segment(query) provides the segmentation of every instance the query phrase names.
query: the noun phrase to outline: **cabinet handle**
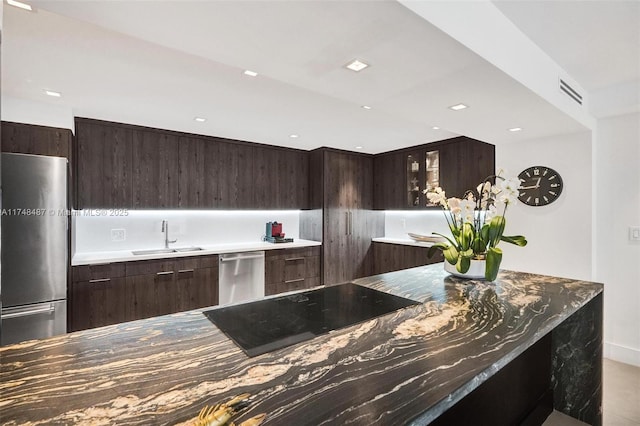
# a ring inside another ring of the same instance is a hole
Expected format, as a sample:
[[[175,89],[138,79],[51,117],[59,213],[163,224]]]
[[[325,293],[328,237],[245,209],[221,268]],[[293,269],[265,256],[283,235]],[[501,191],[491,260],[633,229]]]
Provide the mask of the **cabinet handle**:
[[[301,279],[285,280],[284,283],[287,284],[293,283],[297,282],[300,282],[305,280],[305,278],[299,278]]]
[[[107,282],[111,281],[111,278],[104,278],[100,279],[93,279],[89,280],[89,283],[94,283]]]
[[[304,257],[296,257],[294,258],[290,258],[284,260],[286,261],[296,261],[303,260],[306,258]]]
[[[181,270],[178,270],[178,273],[189,273],[194,272],[194,269],[185,269]]]
[[[349,235],[349,212],[345,212],[346,227],[346,231],[345,234],[348,235]]]
[[[174,271],[165,271],[161,272],[157,272],[156,275],[161,276],[174,274]]]

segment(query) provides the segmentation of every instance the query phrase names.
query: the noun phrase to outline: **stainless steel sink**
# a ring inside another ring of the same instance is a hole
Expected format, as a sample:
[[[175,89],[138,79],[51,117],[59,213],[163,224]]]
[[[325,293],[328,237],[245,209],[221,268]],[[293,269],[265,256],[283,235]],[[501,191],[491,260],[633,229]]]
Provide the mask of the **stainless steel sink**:
[[[204,250],[200,247],[185,247],[181,248],[178,248],[172,249],[176,252],[184,252],[197,251]]]
[[[204,250],[200,247],[184,247],[182,248],[175,248],[159,249],[139,250],[131,251],[135,255],[147,255],[158,254],[175,253],[184,252],[197,251]]]

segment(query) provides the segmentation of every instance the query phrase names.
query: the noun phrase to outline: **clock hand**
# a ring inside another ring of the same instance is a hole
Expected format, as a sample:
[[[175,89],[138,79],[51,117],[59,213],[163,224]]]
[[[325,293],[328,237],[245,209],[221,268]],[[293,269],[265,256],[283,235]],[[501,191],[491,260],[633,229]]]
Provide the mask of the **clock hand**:
[[[523,190],[532,189],[536,189],[540,187],[541,178],[538,178],[536,183],[534,184],[536,185],[532,185],[524,187],[521,187],[518,189]]]

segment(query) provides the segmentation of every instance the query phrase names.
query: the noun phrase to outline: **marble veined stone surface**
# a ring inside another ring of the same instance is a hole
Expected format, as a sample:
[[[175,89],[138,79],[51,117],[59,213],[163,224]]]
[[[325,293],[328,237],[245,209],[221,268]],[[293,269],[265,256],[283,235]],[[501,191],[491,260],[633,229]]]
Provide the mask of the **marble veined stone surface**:
[[[447,276],[440,263],[356,280],[355,283],[416,300],[422,304],[316,337],[311,340],[250,359],[197,310],[99,328],[0,348],[0,425],[33,424],[179,424],[195,417],[201,408],[244,392],[252,394],[249,406],[233,419],[236,423],[260,413],[267,413],[266,425],[386,425],[427,424],[548,333],[554,333],[554,384],[561,411],[599,423],[598,366],[576,379],[576,364],[591,366],[601,357],[601,284],[554,277],[506,271],[501,271],[496,282],[470,281]],[[587,384],[579,391],[569,385],[571,380]]]

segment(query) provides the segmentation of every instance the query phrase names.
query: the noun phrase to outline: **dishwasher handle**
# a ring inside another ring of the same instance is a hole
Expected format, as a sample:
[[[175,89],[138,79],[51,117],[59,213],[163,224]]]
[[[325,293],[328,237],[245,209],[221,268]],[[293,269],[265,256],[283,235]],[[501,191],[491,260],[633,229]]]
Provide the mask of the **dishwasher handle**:
[[[220,262],[227,262],[239,260],[246,260],[253,259],[262,258],[265,256],[261,255],[250,255],[252,256],[247,256],[227,257],[220,257]]]

